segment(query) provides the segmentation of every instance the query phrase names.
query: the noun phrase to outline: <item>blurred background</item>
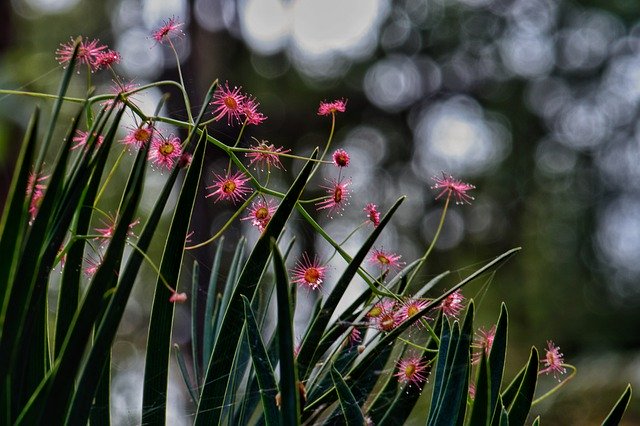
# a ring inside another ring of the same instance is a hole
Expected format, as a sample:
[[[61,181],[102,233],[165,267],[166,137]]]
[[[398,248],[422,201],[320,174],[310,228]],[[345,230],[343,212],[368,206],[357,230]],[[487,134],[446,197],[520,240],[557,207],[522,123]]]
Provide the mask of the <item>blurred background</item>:
[[[55,93],[62,71],[53,56],[58,44],[78,35],[96,38],[122,53],[123,60],[115,69],[124,80],[140,85],[159,79],[178,78],[172,51],[150,40],[150,32],[171,16],[184,23],[184,36],[175,40],[189,93],[196,110],[213,78],[231,83],[256,96],[269,120],[247,132],[243,145],[252,144],[252,136],[304,155],[326,141],[331,119],[315,115],[319,101],[347,98],[347,112],[339,115],[333,146],[347,149],[353,158],[348,170],[354,193],[344,216],[330,220],[323,214],[317,217],[338,242],[364,219],[362,207],[372,201],[384,211],[402,194],[409,195],[379,243],[410,261],[421,255],[435,231],[443,203],[435,201],[431,178],[443,171],[477,186],[473,205],[452,206],[434,253],[420,275],[423,282],[447,269],[453,273],[432,295],[436,295],[486,261],[515,246],[524,248],[489,280],[472,284],[464,293],[480,302],[479,325],[489,326],[496,320],[500,302],[505,301],[510,311],[508,378],[525,362],[531,344],[542,350],[549,338],[561,347],[567,362],[577,365],[578,376],[534,409],[546,424],[588,425],[600,422],[629,381],[640,391],[640,129],[637,123],[640,103],[640,3],[635,0],[566,1],[562,0],[101,0],[13,0],[0,2],[0,88]],[[114,398],[117,424],[136,424],[147,320],[155,278],[148,269],[128,309],[114,353]],[[0,95],[0,207],[4,202],[24,129],[35,103],[50,110],[50,103],[24,97]],[[233,210],[203,198],[196,204],[193,242],[204,241],[224,223]],[[311,249],[326,260],[332,252],[299,217],[290,232],[298,238],[296,253]],[[186,422],[191,408],[177,379],[173,387],[172,425]],[[177,312],[175,341],[188,346],[188,306]],[[227,159],[210,149],[204,176],[208,181],[225,167]],[[270,182],[283,189],[303,163],[284,161],[287,172],[275,173]],[[185,262],[202,261],[204,284],[214,248],[209,246],[188,254]],[[187,115],[180,97],[173,94],[162,113],[183,120]],[[256,239],[258,234],[243,223],[226,232],[228,251],[240,234]],[[213,135],[232,144],[239,130],[224,123],[214,125]],[[151,89],[137,99],[150,112],[163,92]],[[634,397],[624,424],[640,424],[640,398]],[[93,76],[98,93],[110,92],[111,78],[105,71]],[[87,86],[83,70],[73,89],[80,97]],[[345,245],[353,253],[366,233],[359,233]],[[344,265],[334,259],[327,287]],[[552,388],[555,379],[542,377],[541,388]],[[163,177],[158,175],[149,185],[160,185]],[[141,210],[153,205],[153,193]],[[323,195],[320,187],[309,197]],[[327,167],[326,178],[336,174]]]

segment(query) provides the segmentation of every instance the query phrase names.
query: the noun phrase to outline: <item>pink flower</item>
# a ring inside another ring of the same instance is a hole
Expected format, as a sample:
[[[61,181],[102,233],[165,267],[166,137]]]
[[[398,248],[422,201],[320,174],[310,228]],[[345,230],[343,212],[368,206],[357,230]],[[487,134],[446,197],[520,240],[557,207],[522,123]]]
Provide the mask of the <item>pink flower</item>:
[[[399,260],[401,256],[391,252],[385,251],[381,249],[374,249],[369,258],[370,262],[375,264],[383,271],[388,271],[391,269],[400,269],[404,262],[400,262]]]
[[[193,156],[189,153],[183,152],[178,161],[178,167],[180,168],[184,168],[189,167],[192,161]]]
[[[555,378],[560,381],[558,375],[566,373],[566,369],[563,367],[564,359],[564,355],[560,352],[560,348],[554,345],[553,341],[547,341],[547,345],[546,354],[545,358],[539,361],[544,362],[545,368],[539,371],[538,374],[546,373],[547,374],[552,373]]]
[[[182,154],[181,142],[179,138],[171,135],[167,138],[153,138],[150,149],[148,159],[155,165],[159,167],[171,170]]]
[[[419,299],[411,299],[403,302],[399,307],[398,312],[400,322],[403,322],[417,314],[421,311],[428,305],[427,301]],[[417,322],[416,325],[420,325]]]
[[[250,146],[250,149],[255,151],[246,153],[245,156],[250,159],[250,165],[256,164],[261,166],[261,171],[266,164],[267,170],[272,166],[279,169],[283,167],[279,157],[279,154],[291,152],[289,148],[285,150],[282,146],[278,148],[264,140],[255,145]]]
[[[246,124],[259,125],[268,118],[261,113],[257,109],[259,105],[255,98],[246,97],[241,104],[240,109],[241,114],[245,116]]]
[[[71,147],[71,150],[74,150],[78,148],[86,146],[90,136],[89,132],[85,132],[80,130],[76,130],[76,134],[71,140],[77,144]],[[98,147],[103,143],[104,137],[101,135],[97,135],[97,145]],[[94,135],[95,137],[95,132]]]
[[[250,179],[245,176],[242,172],[239,171],[232,175],[229,173],[225,176],[219,175],[214,173],[215,180],[211,186],[206,187],[206,189],[214,189],[216,190],[204,196],[207,198],[216,195],[215,203],[221,200],[231,200],[234,204],[240,200],[242,200],[246,194],[250,192],[247,183]]]
[[[398,362],[396,366],[399,371],[393,376],[397,377],[400,383],[407,383],[411,385],[419,386],[427,380],[429,364],[419,356],[406,358]]]
[[[474,338],[474,342],[470,345],[474,349],[472,355],[472,364],[476,364],[480,362],[482,357],[483,352],[488,358],[495,336],[496,330],[496,326],[494,325],[487,331],[484,330],[484,328],[480,328]]]
[[[140,148],[144,146],[151,140],[155,130],[152,125],[145,125],[137,128],[131,128],[128,134],[122,139],[122,143],[128,146],[132,146],[135,148]]]
[[[472,401],[473,400],[475,399],[476,389],[475,383],[471,382],[469,385],[468,390],[469,397]]]
[[[89,278],[93,277],[101,265],[103,260],[101,256],[99,256],[96,258],[90,255],[85,258],[86,266],[83,272]]]
[[[347,340],[348,338],[348,343],[352,346],[360,342],[362,339],[361,333],[359,329],[355,327],[354,326],[348,335]]]
[[[300,260],[298,260],[295,267],[292,271],[292,282],[305,286],[313,290],[317,289],[323,281],[326,273],[326,265],[322,267],[316,255],[312,261],[305,252]]]
[[[316,204],[318,210],[328,209],[328,216],[332,218],[332,214],[336,212],[341,213],[348,203],[349,191],[347,188],[351,183],[350,179],[344,179],[339,181],[335,179],[328,181],[332,186],[320,186],[325,189],[326,189],[329,195],[326,199],[317,203]]]
[[[108,67],[115,63],[119,63],[121,60],[121,56],[119,52],[112,50],[108,50],[106,51],[102,51],[97,54],[93,63],[94,69],[97,70]]]
[[[170,41],[170,38],[174,36],[179,36],[183,34],[182,30],[180,28],[184,23],[177,22],[173,17],[163,22],[163,25],[152,33],[152,38],[158,43],[162,44],[166,41]]]
[[[174,290],[169,299],[170,303],[183,303],[187,301],[187,296],[185,292],[178,293]]]
[[[350,157],[348,153],[344,150],[343,149],[339,149],[334,152],[332,158],[333,158],[333,162],[338,168],[348,167],[350,162]]]
[[[442,197],[446,194],[449,198],[452,194],[456,199],[456,204],[461,204],[466,203],[470,204],[474,197],[467,194],[467,191],[475,189],[475,186],[455,179],[451,176],[446,176],[444,172],[441,174],[443,175],[442,179],[435,177],[431,178],[437,183],[430,188],[435,189],[441,189],[441,191],[436,198],[436,200]]]
[[[260,232],[262,233],[268,224],[272,217],[276,209],[276,206],[274,206],[272,200],[266,200],[264,198],[256,202],[253,202],[248,215],[245,217],[241,218],[241,220],[251,220],[251,224],[257,227]]]
[[[80,43],[80,44],[76,58],[76,62],[77,66],[88,65],[91,67],[92,71],[95,70],[95,62],[100,53],[108,47],[105,45],[98,45],[99,41],[94,39],[95,40],[90,41],[85,37]],[[72,37],[71,42],[63,44],[61,43],[59,48],[55,52],[57,61],[61,64],[66,64],[70,62],[74,52],[75,44]]]
[[[131,83],[127,83],[113,82],[116,83],[111,86],[110,92],[113,96],[113,98],[103,101],[100,105],[106,106],[110,106],[121,102],[118,95],[126,93],[131,91],[137,88],[136,84]],[[131,101],[135,100],[133,95],[126,95],[125,98]]]
[[[115,217],[109,214],[106,219],[101,219],[102,228],[96,228],[95,231],[100,235],[95,239],[100,239],[107,240],[112,237],[116,227],[116,221]],[[127,234],[128,237],[135,237],[135,232],[134,234],[133,228],[139,224],[141,220],[137,219],[129,224],[129,228]],[[107,242],[105,241],[103,244]]]
[[[235,87],[230,90],[228,82],[225,82],[225,86],[218,86],[214,94],[213,100],[210,104],[218,107],[211,113],[215,116],[214,120],[218,121],[226,116],[229,126],[233,118],[240,121],[240,116],[244,109],[244,103],[246,96],[240,92],[241,87]]]
[[[390,299],[384,299],[379,302],[375,304],[372,308],[366,315],[369,319],[374,319],[379,317],[385,312],[394,309],[396,302]]]
[[[449,317],[456,318],[464,307],[463,300],[464,302],[464,297],[460,291],[461,290],[457,290],[449,295],[440,303],[439,308],[442,310],[443,314]]]
[[[396,304],[394,301],[386,299],[377,303],[367,314],[367,316],[374,327],[382,331],[390,331],[392,330],[401,323],[399,311],[396,308]]]
[[[26,195],[27,199],[30,199],[28,212],[30,216],[29,224],[31,225],[36,217],[43,199],[46,186],[42,183],[51,176],[45,176],[39,175],[34,172],[30,172],[26,190]]]
[[[380,213],[377,209],[377,208],[376,204],[370,203],[366,205],[367,206],[363,209],[367,214],[367,219],[372,223],[374,227],[378,226],[380,222]]]
[[[343,99],[339,99],[332,102],[321,102],[317,114],[319,115],[326,116],[324,115],[334,114],[334,116],[336,112],[346,112],[346,103],[347,101]]]

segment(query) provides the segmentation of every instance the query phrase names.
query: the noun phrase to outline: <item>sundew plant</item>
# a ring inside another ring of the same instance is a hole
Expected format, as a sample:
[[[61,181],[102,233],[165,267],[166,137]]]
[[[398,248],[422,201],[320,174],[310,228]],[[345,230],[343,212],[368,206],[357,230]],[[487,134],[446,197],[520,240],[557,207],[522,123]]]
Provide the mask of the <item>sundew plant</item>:
[[[260,125],[269,118],[258,100],[235,82],[214,80],[196,109],[187,93],[173,40],[181,35],[181,23],[173,17],[151,35],[157,49],[167,49],[176,57],[179,79],[140,86],[121,80],[116,71],[121,55],[94,39],[78,37],[60,45],[54,56],[64,70],[57,95],[2,89],[1,94],[39,98],[22,144],[0,228],[1,335],[0,340],[0,415],[2,424],[111,424],[111,349],[142,264],[152,269],[156,279],[148,331],[139,421],[143,424],[166,424],[169,368],[177,364],[190,405],[185,421],[198,425],[362,424],[497,425],[541,424],[529,414],[531,408],[559,389],[577,373],[550,335],[540,350],[531,346],[528,360],[513,378],[505,375],[509,313],[503,303],[492,324],[475,325],[476,302],[465,286],[477,280],[500,279],[499,267],[519,252],[518,246],[489,260],[464,277],[453,277],[447,270],[425,282],[419,272],[427,263],[451,208],[463,209],[483,192],[444,171],[427,183],[442,210],[433,239],[419,259],[402,259],[402,247],[383,247],[377,240],[407,197],[383,208],[381,200],[360,200],[348,171],[362,166],[351,160],[348,147],[332,149],[333,133],[350,107],[347,99],[322,100],[310,115],[327,123],[326,143],[304,156],[260,137]],[[136,98],[148,89],[171,87],[182,94],[187,120],[161,115],[163,99],[151,115],[144,113]],[[233,212],[219,229],[203,241],[194,240],[191,219],[196,200],[220,206],[221,216]],[[296,234],[286,227],[292,216],[332,248],[331,259],[305,250],[297,257]],[[175,304],[188,303],[191,308],[191,346],[173,345],[172,334]],[[357,209],[362,216],[348,235],[332,235],[325,224],[342,220],[345,209]],[[602,418],[605,425],[618,425],[631,397],[630,385]],[[185,253],[214,244],[216,253],[207,265],[193,264],[190,274],[180,274],[190,258]],[[151,195],[155,203],[148,213],[139,208],[141,197],[149,191],[144,176],[159,174],[164,186]],[[225,230],[239,223],[251,224],[252,240],[224,241]],[[222,143],[208,125],[222,120],[237,137],[234,144]],[[99,73],[111,73],[113,93],[96,94],[91,79]],[[226,166],[211,174],[202,173],[206,152],[224,157]],[[87,79],[84,99],[66,95],[72,79]],[[284,188],[273,176],[286,167],[300,171]],[[314,296],[315,306],[297,303],[299,291]],[[352,253],[345,248],[356,234],[364,242]],[[304,329],[294,329],[293,316],[297,313],[306,319]],[[162,256],[151,254],[151,239],[160,240]],[[63,107],[76,113],[71,123],[60,118]],[[345,294],[359,282],[366,285],[356,296]],[[108,207],[104,194],[120,199],[116,208]],[[40,109],[52,107],[48,123],[43,124]],[[168,228],[158,226],[164,212],[172,217]],[[200,276],[210,274],[205,292],[200,289]],[[235,247],[234,256],[226,259],[224,245]],[[121,124],[126,114],[136,126]],[[547,381],[544,392],[537,389],[538,381]],[[178,192],[177,201],[169,203],[171,192]],[[50,294],[59,294],[52,308]],[[321,168],[326,179],[315,178]],[[113,176],[127,176],[123,184]],[[135,160],[122,161],[128,152]]]

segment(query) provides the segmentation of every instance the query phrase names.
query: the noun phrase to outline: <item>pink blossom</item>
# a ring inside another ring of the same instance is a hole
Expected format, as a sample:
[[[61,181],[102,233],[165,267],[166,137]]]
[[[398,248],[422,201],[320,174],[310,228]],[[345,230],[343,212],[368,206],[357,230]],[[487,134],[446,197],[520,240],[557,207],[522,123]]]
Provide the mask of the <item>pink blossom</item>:
[[[383,299],[374,305],[369,311],[366,315],[369,319],[374,319],[380,317],[384,312],[392,310],[395,308],[396,302],[390,299]]]
[[[214,172],[214,183],[205,189],[216,189],[205,196],[206,198],[216,195],[215,203],[221,200],[231,200],[234,204],[243,199],[246,194],[250,192],[250,189],[247,184],[250,179],[245,176],[242,172],[239,171],[232,175],[228,172],[226,176],[215,174]]]
[[[240,113],[245,116],[245,120],[247,124],[258,125],[267,119],[267,117],[257,110],[259,104],[255,98],[246,97],[241,104],[240,109]]]
[[[362,341],[362,338],[361,333],[359,329],[355,327],[353,327],[351,331],[349,333],[347,337],[348,341],[348,343],[352,346]]]
[[[121,59],[121,56],[119,52],[112,50],[107,50],[101,52],[97,54],[93,63],[94,69],[97,70],[104,68],[109,67],[115,63],[120,63]]]
[[[110,239],[115,231],[116,225],[116,220],[113,215],[109,214],[105,219],[101,219],[102,227],[100,228],[96,228],[95,230],[99,236],[95,239],[101,239],[106,240]],[[127,232],[127,237],[134,237],[136,236],[133,229],[141,222],[138,218],[129,224],[129,228]]]
[[[323,282],[326,272],[326,266],[322,266],[316,255],[312,261],[305,252],[300,260],[298,260],[295,267],[292,271],[292,282],[305,286],[312,290],[317,289]]]
[[[339,149],[334,152],[332,156],[334,165],[340,168],[347,167],[349,166],[350,161],[350,157],[348,153],[344,150],[343,149]]]
[[[144,146],[151,140],[155,130],[153,126],[149,124],[135,128],[131,128],[129,132],[122,140],[123,145],[131,146],[135,148],[140,148]]]
[[[494,325],[487,331],[482,328],[479,329],[474,338],[474,342],[470,345],[473,349],[472,358],[472,364],[476,364],[480,362],[483,352],[488,357],[492,347],[495,336],[496,330],[496,326]]]
[[[323,116],[331,114],[335,114],[337,112],[346,112],[346,105],[347,101],[343,99],[339,99],[332,102],[321,102],[319,106],[317,114]]]
[[[192,161],[193,156],[189,153],[185,152],[183,152],[178,161],[178,167],[181,168],[185,168],[190,166]]]
[[[461,290],[457,290],[448,296],[440,303],[439,307],[442,311],[444,315],[448,316],[456,319],[464,307],[463,300],[464,302],[464,297],[460,291]]]
[[[75,141],[75,145],[71,147],[71,151],[81,147],[85,147],[89,140],[90,135],[89,132],[85,132],[80,130],[76,130],[75,136],[71,139],[74,143]],[[98,147],[103,143],[104,137],[101,135],[97,135],[97,145]],[[96,135],[94,132],[94,138]]]
[[[547,341],[547,346],[545,358],[540,360],[540,361],[544,363],[545,367],[537,373],[540,374],[545,373],[547,374],[552,373],[555,378],[560,381],[558,376],[567,372],[563,366],[564,360],[564,355],[560,351],[560,347],[556,346],[551,340]]]
[[[400,313],[397,309],[397,305],[393,300],[385,299],[376,304],[367,314],[367,316],[374,327],[382,331],[391,331],[398,325],[401,323]]]
[[[89,65],[92,71],[96,70],[95,65],[96,60],[101,52],[109,47],[105,45],[99,45],[99,41],[95,39],[90,41],[85,37],[80,43],[80,44],[76,58],[76,62],[77,66],[85,65]],[[69,43],[61,43],[59,48],[55,52],[57,61],[61,64],[68,64],[71,60],[75,47],[75,43],[73,37]]]
[[[367,219],[372,223],[374,227],[378,226],[380,222],[380,213],[377,209],[377,205],[372,203],[368,203],[363,210],[367,213]]]
[[[326,199],[317,203],[316,204],[318,210],[328,209],[328,216],[331,217],[336,212],[341,213],[347,204],[350,193],[347,187],[351,184],[351,179],[343,179],[339,181],[335,179],[329,180],[330,186],[320,186],[325,189],[329,195]]]
[[[174,303],[183,303],[187,301],[187,296],[185,292],[178,293],[175,291],[173,291],[169,299],[169,302]]]
[[[467,194],[467,191],[475,189],[475,186],[455,179],[451,176],[446,176],[444,172],[442,174],[442,179],[435,177],[431,178],[437,183],[430,188],[440,190],[443,190],[437,195],[436,200],[442,197],[446,194],[449,198],[452,194],[456,199],[456,204],[461,204],[465,203],[470,204],[475,198]]]
[[[51,176],[43,176],[32,171],[29,175],[26,191],[26,196],[30,201],[28,211],[30,218],[29,224],[31,225],[36,217],[43,199],[46,188],[46,185],[42,183]]]
[[[101,265],[103,260],[101,256],[95,257],[88,255],[85,259],[86,266],[83,272],[84,272],[85,276],[89,277],[89,278],[93,277]]]
[[[388,271],[391,269],[400,269],[404,263],[399,261],[401,256],[391,252],[380,249],[374,249],[371,254],[369,258],[370,262],[375,264],[383,271]]]
[[[217,107],[212,113],[214,116],[214,120],[218,121],[226,116],[228,124],[230,125],[233,118],[240,121],[240,116],[244,109],[244,103],[246,96],[240,91],[241,87],[235,87],[231,90],[227,81],[224,86],[218,86],[213,96],[213,100],[210,104]]]
[[[261,171],[266,164],[267,170],[272,166],[279,169],[283,167],[278,154],[288,153],[291,149],[285,149],[282,147],[277,148],[273,145],[262,139],[257,145],[250,146],[251,152],[246,153],[245,156],[250,159],[250,165],[256,164],[261,166]]]
[[[155,165],[161,168],[171,170],[182,155],[182,150],[180,138],[171,135],[167,138],[153,138],[149,153],[149,160]]]
[[[398,309],[398,313],[400,322],[403,322],[414,316],[427,307],[428,303],[427,301],[419,299],[410,299],[403,302]],[[417,326],[420,323],[416,323]]]
[[[179,28],[184,24],[177,21],[173,17],[163,22],[163,25],[156,30],[152,34],[152,38],[158,43],[162,44],[166,41],[170,41],[170,37],[183,35],[183,31]]]
[[[427,380],[429,363],[425,361],[419,355],[414,357],[406,358],[398,362],[396,366],[398,371],[394,376],[397,377],[400,383],[407,383],[410,385],[418,386]]]
[[[137,85],[130,82],[126,83],[115,82],[111,87],[110,92],[113,96],[113,97],[102,102],[101,105],[106,106],[111,106],[120,103],[119,95],[122,94],[124,95],[125,93],[130,92],[137,88]],[[125,98],[131,100],[129,101],[135,100],[133,95],[126,95]]]
[[[240,219],[243,220],[250,220],[252,225],[258,228],[258,230],[262,233],[268,224],[272,217],[274,212],[276,211],[276,207],[271,200],[266,200],[264,198],[256,202],[253,202],[251,207],[247,216]]]

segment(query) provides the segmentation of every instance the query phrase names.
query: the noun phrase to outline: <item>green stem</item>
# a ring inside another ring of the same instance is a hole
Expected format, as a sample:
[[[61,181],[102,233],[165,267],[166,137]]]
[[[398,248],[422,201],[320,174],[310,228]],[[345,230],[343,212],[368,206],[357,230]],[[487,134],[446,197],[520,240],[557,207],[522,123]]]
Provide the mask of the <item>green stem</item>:
[[[188,96],[186,92],[186,88],[183,77],[180,63],[178,54],[171,40],[169,38],[169,44],[174,54],[176,61],[177,68],[180,82],[180,87],[184,100],[188,118],[190,123],[193,123],[193,119],[190,102]]]
[[[413,271],[409,277],[407,282],[407,286],[409,286],[418,272],[421,268],[435,246],[440,234],[443,227],[451,196],[451,191],[446,200],[440,219],[439,224],[433,239],[431,243],[427,249],[425,253],[421,258],[419,263]]]
[[[333,137],[335,129],[335,113],[336,112],[332,113],[332,120],[330,133],[322,155],[319,157],[320,163],[317,164],[312,171],[309,177],[309,182],[315,174],[319,167],[322,161],[325,157],[330,147]]]
[[[437,353],[438,351],[438,349],[430,349],[426,347],[416,344],[408,340],[401,338],[399,338],[397,339],[407,344],[408,345],[421,350],[428,352],[432,352]]]
[[[173,289],[162,275],[159,269],[155,264],[142,249],[141,249],[135,244],[128,242],[126,242],[140,254],[141,254],[146,261],[151,267],[154,271],[159,277],[162,282],[169,291],[173,293],[177,293],[177,289]]]
[[[125,147],[119,155],[111,169],[106,179],[102,185],[95,199],[94,203],[94,207],[97,206],[108,184],[111,180],[125,153],[127,149]]]
[[[568,368],[573,371],[557,385],[549,391],[532,401],[532,407],[545,399],[554,393],[562,387],[576,375],[577,371],[576,367],[572,365],[568,364],[562,364],[562,367]]]

